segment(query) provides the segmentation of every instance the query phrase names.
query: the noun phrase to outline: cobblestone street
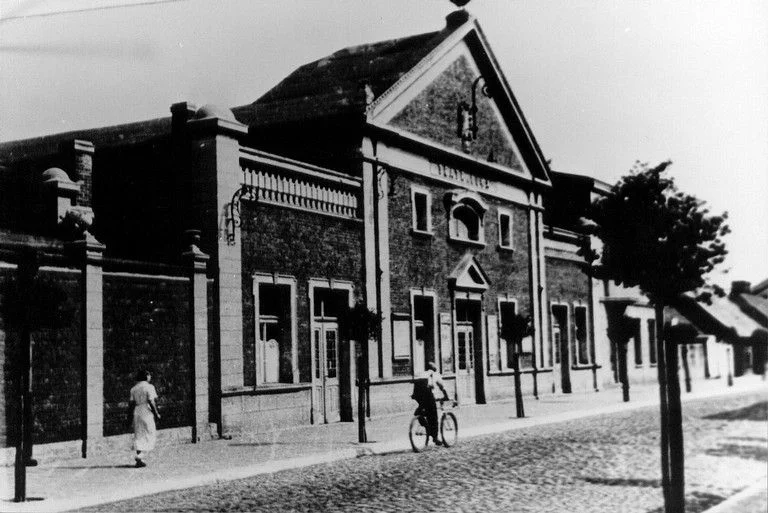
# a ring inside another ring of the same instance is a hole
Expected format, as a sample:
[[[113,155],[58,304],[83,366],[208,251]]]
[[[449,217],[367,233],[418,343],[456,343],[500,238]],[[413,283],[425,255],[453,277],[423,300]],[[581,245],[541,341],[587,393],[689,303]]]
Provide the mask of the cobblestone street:
[[[483,511],[656,512],[662,506],[658,441],[659,433],[658,407],[654,407],[464,440],[452,449],[434,448],[418,455],[409,452],[366,457],[261,476],[195,489],[166,493],[80,511]],[[752,394],[696,401],[684,404],[684,421],[686,449],[686,487],[689,513],[703,511],[767,475],[766,400],[761,394]]]

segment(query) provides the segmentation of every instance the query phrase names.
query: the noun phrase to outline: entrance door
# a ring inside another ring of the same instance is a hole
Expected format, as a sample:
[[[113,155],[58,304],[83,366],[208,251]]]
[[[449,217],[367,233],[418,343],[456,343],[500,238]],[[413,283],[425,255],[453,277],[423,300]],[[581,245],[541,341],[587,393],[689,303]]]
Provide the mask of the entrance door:
[[[474,326],[470,323],[462,323],[457,325],[456,330],[457,357],[456,368],[456,375],[458,392],[461,401],[467,403],[475,403],[475,381],[474,358],[475,353],[474,346]]]
[[[339,355],[339,330],[337,321],[316,321],[313,336],[315,359],[315,401],[322,415],[323,423],[340,421]]]

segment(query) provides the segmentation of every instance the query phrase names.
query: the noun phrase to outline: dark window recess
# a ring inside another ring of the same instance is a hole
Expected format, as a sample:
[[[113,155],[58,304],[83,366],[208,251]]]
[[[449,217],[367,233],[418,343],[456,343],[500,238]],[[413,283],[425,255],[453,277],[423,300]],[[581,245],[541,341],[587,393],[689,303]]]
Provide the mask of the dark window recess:
[[[463,205],[456,208],[453,213],[455,228],[455,235],[457,238],[474,241],[479,241],[479,235],[480,223],[478,215],[470,206]]]
[[[552,305],[551,311],[552,313],[552,341],[554,352],[554,363],[559,364],[568,365],[570,359],[568,353],[569,341],[568,318],[568,310],[566,305]]]
[[[589,363],[589,341],[587,325],[587,308],[583,306],[577,306],[574,308],[575,324],[575,333],[577,348],[578,363],[585,365]]]
[[[429,224],[428,207],[428,196],[424,193],[415,192],[414,195],[414,203],[415,225],[415,230],[426,232],[430,230]]]
[[[642,343],[640,325],[640,320],[638,319],[633,320],[634,328],[633,333],[634,331],[633,339],[634,337],[634,359],[636,365],[643,365],[642,348]]]
[[[261,283],[259,287],[259,328],[258,339],[261,363],[257,371],[261,382],[268,383],[272,382],[287,383],[293,383],[293,362],[291,304],[290,285],[277,285]],[[277,351],[273,351],[272,341],[277,342]]]
[[[509,302],[501,302],[499,308],[500,334],[500,343],[506,345],[506,354],[507,361],[503,362],[507,368],[513,368],[515,351],[513,335],[511,328],[513,324],[513,320],[515,315],[515,303]],[[521,353],[521,366],[522,364],[522,358],[525,353]]]
[[[314,290],[314,316],[325,318],[339,318],[348,307],[348,292],[344,290],[318,289]]]
[[[437,363],[434,340],[434,302],[432,296],[414,296],[414,311],[415,333],[416,339],[424,341],[424,361]],[[420,373],[420,368],[415,370]]]
[[[512,245],[511,222],[511,217],[506,214],[500,214],[499,220],[500,238],[500,246],[507,248],[510,248]]]
[[[650,364],[657,364],[657,354],[656,331],[656,325],[654,319],[648,319],[647,322],[648,335],[649,345],[649,360]]]

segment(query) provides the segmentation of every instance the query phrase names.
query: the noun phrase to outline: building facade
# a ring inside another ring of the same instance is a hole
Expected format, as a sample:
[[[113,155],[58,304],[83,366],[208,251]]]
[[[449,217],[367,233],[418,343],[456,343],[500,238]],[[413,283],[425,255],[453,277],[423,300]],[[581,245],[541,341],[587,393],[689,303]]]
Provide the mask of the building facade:
[[[599,390],[616,382],[616,351],[606,336],[608,321],[602,299],[628,293],[590,278],[578,248],[585,242],[576,222],[595,195],[608,192],[603,183],[551,171],[476,20],[462,10],[449,15],[441,31],[345,49],[297,69],[254,103],[232,109],[174,103],[169,118],[0,144],[0,288],[3,367],[1,424],[6,445],[12,445],[18,417],[19,366],[27,332],[32,344],[32,381],[36,442],[53,442],[83,452],[129,430],[122,421],[134,370],[146,366],[156,378],[165,435],[196,441],[215,435],[354,419],[359,365],[368,365],[370,416],[411,409],[411,382],[434,360],[460,402],[477,403],[513,398],[515,375],[519,373],[524,394],[535,395]],[[631,380],[654,381],[653,309],[634,291],[637,301],[627,312],[638,324],[629,354]],[[376,314],[375,337],[356,341],[349,314],[358,304]],[[35,284],[35,301],[24,295],[24,283]],[[523,333],[514,329],[522,318],[528,327]]]

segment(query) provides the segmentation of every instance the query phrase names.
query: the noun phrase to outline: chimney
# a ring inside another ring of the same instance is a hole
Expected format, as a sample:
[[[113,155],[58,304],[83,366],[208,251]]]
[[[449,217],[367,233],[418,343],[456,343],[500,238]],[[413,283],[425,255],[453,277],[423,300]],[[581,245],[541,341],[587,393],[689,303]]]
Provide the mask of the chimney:
[[[735,296],[742,293],[749,293],[751,290],[751,282],[747,281],[740,280],[738,281],[733,281],[732,284],[730,296]]]
[[[76,139],[73,143],[74,149],[74,172],[75,180],[81,183],[81,187],[80,194],[77,200],[78,206],[92,206],[92,180],[94,147],[93,143],[89,141]]]

